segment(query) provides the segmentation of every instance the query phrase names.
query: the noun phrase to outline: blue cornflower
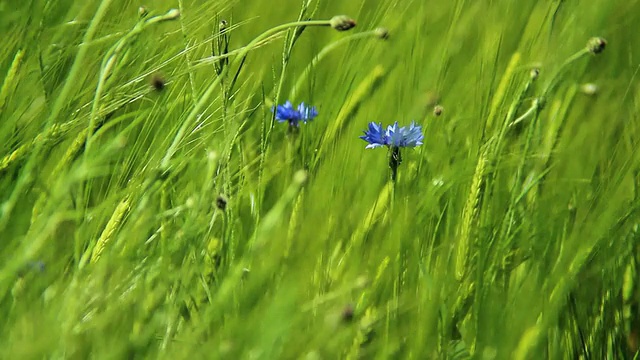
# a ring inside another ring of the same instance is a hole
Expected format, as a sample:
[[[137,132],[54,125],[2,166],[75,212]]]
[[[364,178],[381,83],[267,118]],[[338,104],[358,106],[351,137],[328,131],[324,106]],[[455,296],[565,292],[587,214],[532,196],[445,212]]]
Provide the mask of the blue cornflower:
[[[382,124],[373,122],[369,123],[368,130],[364,130],[364,135],[359,137],[369,143],[365,148],[373,148],[385,146],[389,148],[389,166],[391,170],[391,180],[395,182],[397,175],[397,170],[402,160],[400,149],[404,147],[415,147],[421,145],[424,138],[422,131],[422,127],[413,122],[407,127],[399,127],[398,122],[387,127],[386,131],[383,129]]]
[[[18,271],[18,275],[19,277],[23,277],[27,275],[27,274],[31,272],[38,273],[43,273],[45,270],[45,263],[42,261],[37,260],[39,261],[27,261],[22,268]]]
[[[370,122],[368,130],[364,131],[364,135],[359,137],[369,143],[365,148],[373,148],[385,146],[393,148],[408,147],[415,147],[421,145],[424,138],[422,131],[422,127],[413,122],[407,127],[400,127],[396,121],[393,125],[389,125],[385,131],[380,123]]]
[[[300,121],[305,123],[314,119],[318,114],[316,107],[311,107],[307,106],[303,101],[295,109],[290,101],[286,101],[284,105],[279,105],[271,110],[274,111],[275,109],[275,119],[281,122],[288,122],[290,126],[294,127],[298,126]]]

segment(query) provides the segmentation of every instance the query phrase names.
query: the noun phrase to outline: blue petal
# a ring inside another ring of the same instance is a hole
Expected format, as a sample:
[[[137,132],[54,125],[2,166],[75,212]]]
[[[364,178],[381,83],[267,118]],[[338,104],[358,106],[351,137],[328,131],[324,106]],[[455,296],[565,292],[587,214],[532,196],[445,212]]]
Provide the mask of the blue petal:
[[[364,131],[364,135],[359,137],[370,144],[365,148],[373,148],[387,145],[387,139],[382,130],[382,125],[374,122],[370,122],[368,126],[368,130]]]
[[[318,112],[315,106],[309,110],[308,117],[310,120],[318,116]]]
[[[413,121],[408,128],[409,129],[405,129],[404,140],[405,143],[404,146],[409,147],[414,147],[420,145],[422,145],[422,141],[424,137],[422,133],[422,128]]]
[[[384,146],[399,147],[415,147],[423,144],[424,137],[422,133],[422,127],[414,122],[413,120],[409,126],[400,127],[397,121],[392,125],[390,125],[383,131],[382,125],[373,122],[369,123],[368,130],[364,131],[364,136],[359,137],[369,143],[366,148],[372,148]]]
[[[276,120],[282,122],[293,121],[297,123],[298,120],[300,120],[300,115],[293,107],[290,101],[286,101],[284,105],[278,105],[276,109]]]
[[[391,146],[396,147],[400,147],[404,146],[404,128],[399,127],[397,120],[393,125],[388,126],[386,133],[388,139],[387,143]]]
[[[315,107],[309,107],[303,102],[302,102],[297,106],[297,111],[301,119],[305,122],[308,120],[313,120],[318,114],[318,113]]]
[[[271,108],[272,112],[275,112],[275,119],[281,122],[287,122],[293,126],[298,126],[300,121],[306,122],[311,120],[317,116],[318,112],[316,108],[307,106],[304,102],[301,102],[295,109],[291,101],[287,100],[283,105],[278,105]]]

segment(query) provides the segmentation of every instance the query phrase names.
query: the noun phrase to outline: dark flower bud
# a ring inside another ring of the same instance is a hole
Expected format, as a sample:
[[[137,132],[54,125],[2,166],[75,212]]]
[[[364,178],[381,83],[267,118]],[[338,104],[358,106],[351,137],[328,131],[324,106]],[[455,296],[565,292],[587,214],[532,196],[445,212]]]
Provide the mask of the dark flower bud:
[[[536,80],[538,77],[540,73],[540,69],[536,67],[537,68],[532,68],[530,72],[530,76],[531,80]]]
[[[351,29],[355,27],[356,25],[356,21],[347,16],[343,15],[337,15],[339,16],[334,16],[330,21],[330,26],[334,29],[340,31],[346,31]]]
[[[607,43],[606,40],[600,37],[594,37],[589,40],[587,44],[587,48],[590,52],[594,54],[598,54],[602,52],[605,48]]]
[[[224,211],[225,211],[227,204],[227,200],[224,196],[220,195],[216,198],[216,206],[219,210]]]
[[[166,82],[162,75],[158,74],[154,74],[151,79],[151,85],[153,89],[159,92],[163,90],[166,84]]]
[[[383,40],[387,40],[389,37],[389,32],[386,28],[382,27],[379,27],[374,30],[377,37]]]
[[[355,314],[355,310],[353,306],[354,305],[349,304],[344,307],[341,313],[341,320],[344,322],[351,322],[353,319]]]
[[[140,6],[138,10],[138,15],[139,13],[140,18],[144,18],[149,14],[148,9],[144,6]]]
[[[443,113],[444,109],[441,105],[436,105],[433,110],[433,114],[436,116],[440,116]]]

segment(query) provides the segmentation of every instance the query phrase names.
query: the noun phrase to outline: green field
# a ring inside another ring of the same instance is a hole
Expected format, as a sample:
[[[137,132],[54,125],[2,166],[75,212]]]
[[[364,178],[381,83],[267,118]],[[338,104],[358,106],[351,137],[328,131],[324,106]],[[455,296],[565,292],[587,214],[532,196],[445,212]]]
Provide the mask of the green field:
[[[0,0],[0,320],[0,359],[510,359],[640,359],[640,36],[640,0],[549,1],[389,0],[210,0],[136,1]],[[371,122],[391,125],[396,121],[403,127],[415,121],[423,130],[422,146],[367,149],[361,137]],[[317,107],[318,116],[296,127],[276,120],[277,106],[289,101]],[[390,167],[397,148],[402,161]]]

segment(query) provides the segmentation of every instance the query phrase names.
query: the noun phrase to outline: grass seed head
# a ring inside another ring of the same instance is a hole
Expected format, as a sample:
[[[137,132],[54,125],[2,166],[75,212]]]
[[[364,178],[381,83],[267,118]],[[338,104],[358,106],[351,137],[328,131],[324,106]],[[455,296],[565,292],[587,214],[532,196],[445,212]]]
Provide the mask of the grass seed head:
[[[334,29],[340,31],[346,31],[351,29],[355,27],[356,25],[356,21],[349,17],[344,15],[338,15],[333,17],[330,21],[330,26]]]
[[[594,37],[589,40],[587,44],[587,48],[590,52],[594,54],[598,54],[602,52],[605,48],[607,43],[606,40],[600,37]]]
[[[159,74],[154,74],[151,78],[150,82],[153,89],[159,92],[163,90],[164,90],[165,86],[166,86],[166,82],[163,76]]]
[[[177,9],[171,9],[163,16],[165,16],[165,20],[174,20],[180,17],[180,11]]]
[[[226,210],[227,202],[228,202],[226,198],[222,195],[219,195],[216,199],[216,206],[219,210],[224,211]]]
[[[436,105],[433,110],[434,117],[435,116],[439,116],[443,114],[444,108],[440,105]]]
[[[383,27],[379,27],[375,29],[375,33],[377,37],[383,40],[387,40],[389,37],[389,30]]]
[[[341,314],[341,318],[342,322],[347,323],[351,322],[354,318],[355,312],[353,305],[349,304],[342,309]]]
[[[535,80],[539,77],[540,71],[540,69],[536,67],[535,67],[530,70],[530,76],[531,80]]]

